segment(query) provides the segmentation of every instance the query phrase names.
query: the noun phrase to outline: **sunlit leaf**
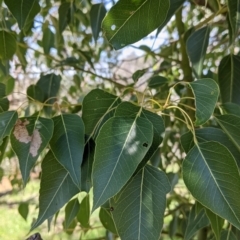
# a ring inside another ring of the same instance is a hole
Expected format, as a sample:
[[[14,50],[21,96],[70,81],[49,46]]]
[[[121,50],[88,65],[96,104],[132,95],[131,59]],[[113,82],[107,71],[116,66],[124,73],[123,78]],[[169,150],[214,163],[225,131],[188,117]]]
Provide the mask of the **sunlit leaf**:
[[[240,104],[240,93],[239,95],[240,89],[240,67],[239,69],[240,61],[240,56],[230,54],[226,56],[221,60],[218,71],[218,80],[221,93],[221,98],[223,103],[230,102],[237,103],[235,104]]]
[[[111,232],[117,234],[117,230],[116,229],[115,224],[111,215],[110,211],[104,208],[101,208],[99,214],[99,218],[104,227]]]
[[[47,219],[52,216],[61,208],[75,195],[80,191],[73,182],[68,172],[56,159],[50,150],[45,157],[42,163],[42,174],[40,187],[39,206],[39,212],[38,217],[36,221],[33,225],[31,229],[32,230],[38,226],[42,223]]]
[[[111,199],[112,214],[118,232],[121,239],[132,239],[145,240],[149,239],[154,240],[159,240],[160,234],[162,229],[164,213],[166,206],[166,195],[170,190],[170,185],[166,176],[165,173],[154,167],[147,165],[134,176],[128,184],[116,197]]]
[[[196,112],[195,115],[196,119],[195,124],[197,125],[201,125],[205,123],[210,118],[213,113],[216,104],[218,99],[219,93],[219,89],[217,84],[214,80],[206,78],[207,79],[200,79],[189,84],[192,90],[195,97]]]
[[[65,222],[64,227],[66,229],[68,229],[70,225],[74,219],[76,217],[79,210],[80,206],[78,199],[79,198],[76,198],[72,200],[66,205],[65,210],[65,219],[64,224]]]
[[[92,5],[90,13],[91,26],[93,35],[95,41],[97,41],[99,34],[101,30],[101,24],[104,17],[106,13],[106,8],[105,10],[104,4],[100,3],[98,4],[96,4]]]
[[[200,29],[192,33],[188,39],[186,44],[187,48],[188,55],[191,61],[193,68],[195,71],[197,77],[201,77],[202,73],[203,64],[206,53],[207,48],[208,46],[210,30],[209,26],[207,26],[205,27]]]
[[[77,218],[80,223],[82,227],[89,228],[90,209],[89,195],[86,195],[84,199],[82,201],[80,205],[80,208],[77,215]]]
[[[183,178],[187,187],[193,196],[203,205],[208,208],[213,212],[223,218],[228,220],[231,223],[238,228],[240,228],[240,203],[238,200],[238,196],[240,196],[240,175],[235,161],[228,149],[221,144],[216,142],[205,142],[193,147],[189,152],[183,162]]]
[[[16,51],[17,46],[16,44],[16,40],[13,34],[9,32],[0,30],[0,59],[7,60],[12,58]]]
[[[40,6],[38,0],[20,0],[16,1],[14,0],[4,0],[5,3],[13,15],[16,19],[18,23],[19,28],[21,29],[28,28],[31,24],[34,18],[40,11]]]
[[[185,240],[189,240],[195,235],[197,231],[209,225],[209,221],[205,213],[204,209],[202,209],[196,216],[196,213],[195,204],[192,208],[188,217],[187,227],[185,232],[184,239]]]
[[[78,115],[72,114],[63,114],[53,118],[54,126],[54,131],[53,136],[50,142],[51,149],[53,153],[56,158],[66,169],[69,173],[73,181],[80,190],[81,188],[81,168],[82,160],[84,149],[84,125],[82,119]]]
[[[137,1],[133,0],[120,0],[113,6],[107,14],[102,23],[103,31],[108,40],[113,46],[116,50],[122,48],[127,45],[135,42],[141,39],[150,33],[158,27],[165,21],[170,5],[169,0],[141,0]],[[151,11],[148,10],[151,9]]]
[[[0,113],[0,123],[1,121],[0,128],[0,144],[2,143],[3,139],[7,136],[9,136],[11,131],[13,128],[15,123],[16,123],[18,116],[17,112],[15,111],[10,111],[6,112]]]
[[[102,127],[96,140],[95,160],[93,166],[93,196],[94,194],[93,203],[93,210],[100,206],[110,198],[120,191],[122,187],[126,184],[149,149],[152,143],[153,135],[153,128],[151,123],[146,119],[137,116],[136,118],[124,117],[114,117],[109,119]]]
[[[11,134],[10,138],[12,147],[18,158],[21,172],[24,185],[27,183],[31,170],[35,164],[40,154],[48,144],[52,136],[53,132],[53,120],[39,117],[27,117],[18,119]]]
[[[110,111],[113,109],[122,101],[116,96],[99,89],[94,89],[86,95],[83,101],[82,108],[83,106],[82,113],[83,111],[82,116],[84,122],[85,128],[85,133],[89,135],[93,134],[93,132],[96,132],[99,127],[102,123],[106,115],[111,116],[112,116],[114,112]]]

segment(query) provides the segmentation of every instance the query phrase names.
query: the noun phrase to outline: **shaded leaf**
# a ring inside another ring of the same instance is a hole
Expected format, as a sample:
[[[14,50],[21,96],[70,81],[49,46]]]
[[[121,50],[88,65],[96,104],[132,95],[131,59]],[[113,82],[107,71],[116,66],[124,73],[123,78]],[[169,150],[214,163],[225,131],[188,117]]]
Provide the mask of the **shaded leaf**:
[[[158,240],[162,229],[164,213],[166,206],[166,195],[170,190],[171,188],[165,173],[154,167],[147,165],[135,175],[124,189],[118,194],[117,199],[113,198],[111,199],[112,215],[118,232],[121,239],[142,240]]]
[[[0,83],[0,98],[2,98],[6,96],[6,85],[2,83]]]
[[[17,120],[18,116],[17,112],[15,111],[10,111],[6,112],[0,113],[0,123],[1,121],[0,128],[0,145],[5,137],[10,135],[10,133],[14,126]]]
[[[101,30],[101,24],[104,17],[106,13],[106,10],[103,4],[101,2],[100,4],[96,4],[92,5],[90,12],[90,17],[91,25],[93,36],[95,41],[97,41],[99,34]]]
[[[188,217],[187,227],[185,232],[184,239],[185,240],[190,240],[197,232],[199,230],[209,225],[209,221],[205,213],[204,209],[202,209],[196,216],[196,213],[195,204],[192,208]]]
[[[38,0],[17,0],[19,1],[13,0],[4,0],[5,3],[13,15],[16,19],[18,23],[19,28],[27,30],[27,29],[32,23],[34,18],[40,11],[40,6],[38,2]]]
[[[117,230],[116,229],[115,224],[112,217],[110,212],[106,209],[105,208],[101,208],[99,213],[99,217],[101,222],[105,229],[106,229],[113,233],[117,234]]]
[[[233,103],[224,103],[222,106],[225,111],[229,114],[235,115],[239,117],[240,117],[240,105]]]
[[[0,113],[3,112],[7,111],[9,108],[9,100],[7,98],[4,98],[0,99]]]
[[[133,73],[132,78],[134,81],[135,82],[137,82],[139,78],[140,78],[145,74],[147,70],[145,69],[141,69],[143,70],[137,70],[137,71]]]
[[[33,99],[38,101],[40,102],[44,102],[44,94],[40,87],[39,87],[36,85],[31,85],[27,88],[27,92],[28,98],[29,96],[31,100]]]
[[[100,89],[94,89],[86,95],[83,101],[82,108],[82,118],[84,122],[85,128],[85,134],[90,135],[97,131],[97,130],[103,121],[105,116],[121,102],[120,98],[116,96],[104,91]]]
[[[193,147],[187,155],[183,163],[183,178],[187,187],[193,196],[203,205],[219,216],[227,220],[239,229],[240,227],[240,203],[238,200],[238,196],[240,196],[240,178],[238,169],[235,160],[227,148],[221,144],[216,142],[205,142]]]
[[[62,33],[65,29],[67,25],[69,22],[69,15],[71,4],[70,2],[62,2],[58,10],[59,18],[59,27],[58,25],[60,33]]]
[[[65,210],[65,215],[64,228],[67,229],[68,229],[70,225],[76,216],[77,216],[80,206],[78,199],[79,198],[74,198],[76,199],[73,199],[66,205]]]
[[[81,167],[84,148],[84,125],[81,118],[77,115],[73,114],[63,114],[53,118],[54,126],[54,131],[53,136],[50,142],[50,146],[53,153],[56,158],[66,169],[69,173],[73,181],[80,190],[81,188]]]
[[[42,163],[42,174],[40,187],[39,206],[39,212],[38,217],[36,221],[33,225],[31,229],[32,230],[38,226],[46,220],[52,216],[61,208],[75,195],[79,192],[79,190],[72,181],[71,177],[67,171],[56,159],[50,150],[45,157]]]
[[[29,211],[29,204],[27,203],[20,203],[18,207],[18,211],[21,216],[22,216],[24,220],[27,220],[27,218]]]
[[[240,104],[240,93],[239,95],[240,89],[240,67],[239,69],[240,61],[240,56],[238,56],[230,54],[226,56],[221,60],[218,71],[218,80],[221,94],[221,98],[223,103],[230,102],[237,103],[235,104]]]
[[[82,227],[89,228],[90,209],[89,195],[86,195],[84,199],[82,201],[80,205],[80,207],[79,211],[77,215],[77,218],[80,223]]]
[[[82,164],[81,167],[81,191],[89,192],[91,187],[92,187],[92,167],[94,159],[95,144],[93,140],[91,138],[85,145],[84,151]]]
[[[42,44],[43,48],[45,54],[49,54],[51,48],[54,47],[54,35],[52,31],[51,31],[48,27],[44,29],[43,32]]]
[[[31,170],[35,164],[40,154],[48,144],[52,136],[53,132],[53,120],[39,117],[27,117],[18,119],[11,134],[10,138],[12,147],[18,158],[21,172],[24,185],[27,183]]]
[[[218,99],[219,93],[219,89],[217,84],[214,80],[206,78],[207,79],[200,79],[196,81],[189,83],[195,97],[196,112],[195,115],[196,119],[195,124],[197,125],[201,125],[205,123],[210,118],[213,113],[216,104]]]
[[[153,135],[153,128],[151,123],[146,119],[136,116],[135,118],[125,117],[114,117],[109,119],[101,128],[96,140],[95,161],[94,159],[93,170],[93,210],[100,206],[110,198],[120,191],[122,187],[126,184],[149,149],[152,143]]]
[[[3,159],[8,145],[9,139],[9,137],[7,136],[4,138],[3,139],[0,146],[0,165]]]
[[[197,77],[201,77],[202,73],[203,64],[207,49],[209,40],[210,28],[209,26],[206,26],[192,33],[188,39],[186,44],[187,48],[187,52],[193,67],[194,71],[195,72]]]
[[[220,240],[238,240],[234,233],[232,231],[228,230],[224,230],[221,232],[221,236]]]
[[[103,21],[102,26],[105,36],[115,49],[119,49],[129,44],[136,42],[144,37],[150,33],[158,27],[165,21],[170,5],[168,0],[158,1],[160,0],[141,0],[137,1],[133,0],[120,0],[113,6],[107,14]],[[151,9],[151,11],[148,10]]]
[[[6,76],[3,80],[3,84],[4,83],[6,87],[5,91],[6,89],[6,95],[9,95],[13,91],[15,83],[15,79],[11,76],[10,75]]]
[[[0,31],[0,59],[5,60],[11,59],[15,53],[16,51],[17,46],[16,44],[16,40],[13,34],[10,33],[6,31]]]
[[[151,88],[156,88],[160,87],[164,84],[168,83],[168,79],[162,76],[154,76],[150,78],[149,81],[148,86]]]

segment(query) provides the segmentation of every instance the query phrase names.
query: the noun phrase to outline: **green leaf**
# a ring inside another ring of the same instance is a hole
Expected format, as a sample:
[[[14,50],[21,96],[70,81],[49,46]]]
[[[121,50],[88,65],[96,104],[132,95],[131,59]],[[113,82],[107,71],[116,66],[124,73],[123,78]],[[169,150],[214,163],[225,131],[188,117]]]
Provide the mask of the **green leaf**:
[[[15,79],[11,76],[10,75],[6,76],[3,80],[4,85],[5,83],[6,89],[6,95],[8,95],[13,92],[14,87],[15,83]]]
[[[101,222],[104,227],[104,228],[113,233],[117,234],[117,230],[116,229],[115,224],[112,217],[110,212],[104,208],[101,208],[99,213],[99,217]]]
[[[54,35],[52,31],[51,31],[48,27],[44,29],[43,32],[42,44],[43,48],[45,54],[49,54],[50,52],[50,50],[53,46],[54,48]]]
[[[80,207],[79,211],[77,215],[77,218],[80,223],[82,227],[87,228],[89,228],[90,209],[89,195],[87,194],[83,200],[82,201],[80,205]]]
[[[221,98],[223,103],[230,102],[237,103],[235,104],[240,104],[240,93],[239,95],[240,87],[240,67],[239,69],[240,61],[240,56],[238,56],[230,54],[226,56],[221,60],[218,71],[218,80],[221,94]]]
[[[188,39],[186,44],[187,48],[187,52],[193,67],[194,71],[195,72],[197,77],[201,77],[202,73],[203,64],[207,49],[209,40],[210,28],[209,26],[206,26],[192,33]]]
[[[39,212],[38,217],[36,221],[33,225],[31,229],[32,230],[37,227],[44,222],[44,221],[52,216],[70,200],[74,196],[79,192],[79,190],[72,181],[72,180],[68,172],[56,159],[50,150],[45,157],[42,163],[42,174],[40,187],[39,206]]]
[[[84,125],[82,119],[78,115],[72,114],[63,114],[53,118],[54,126],[54,131],[53,136],[50,142],[50,146],[53,153],[55,157],[66,169],[69,173],[73,181],[80,190],[81,188],[81,166],[84,148]]]
[[[183,163],[183,179],[187,187],[193,196],[203,205],[219,216],[227,220],[239,229],[240,227],[240,203],[238,200],[238,196],[240,196],[240,178],[238,168],[232,155],[226,147],[219,143],[215,142],[205,142],[193,147],[187,155]]]
[[[238,35],[238,34],[240,27],[240,0],[227,0],[227,4],[228,8],[229,19],[232,36],[231,37],[232,43],[234,40]]]
[[[29,204],[27,203],[20,203],[18,207],[18,211],[21,216],[22,216],[24,220],[27,220],[27,218],[29,211]]]
[[[210,220],[212,229],[215,235],[216,239],[217,240],[221,239],[220,238],[220,234],[224,223],[224,219],[221,218],[217,215],[213,213],[213,212],[206,208],[205,210],[208,218]]]
[[[96,4],[92,5],[90,12],[90,17],[91,25],[93,36],[95,41],[97,41],[99,34],[101,30],[101,24],[103,19],[106,14],[106,10],[103,4],[101,2],[100,4]]]
[[[9,108],[9,100],[6,98],[2,98],[4,99],[0,99],[0,112],[4,112],[8,110]]]
[[[103,122],[105,116],[108,115],[109,117],[114,113],[110,110],[114,110],[114,108],[122,101],[116,96],[99,89],[94,89],[86,95],[83,101],[82,108],[82,118],[84,122],[85,128],[85,134],[90,135],[94,134]],[[110,116],[108,114],[111,112]]]
[[[239,151],[240,151],[240,117],[233,115],[228,114],[230,115],[225,115],[217,116],[216,119],[218,123],[231,140]]]
[[[40,87],[39,87],[36,85],[30,85],[27,89],[27,96],[30,97],[30,100],[36,100],[40,102],[44,102],[44,94]]]
[[[0,31],[0,59],[5,60],[11,59],[15,53],[16,51],[17,46],[16,44],[16,40],[13,34],[10,33],[6,31]]]
[[[113,6],[107,14],[103,21],[102,26],[104,33],[108,40],[113,46],[115,49],[119,49],[123,47],[132,43],[136,42],[146,36],[158,27],[165,21],[170,5],[169,0],[161,0],[163,1],[155,0],[120,0]]]
[[[207,128],[196,129],[195,133],[196,133],[197,140],[200,144],[201,143],[209,141],[215,141],[220,143],[226,147],[228,148],[228,149],[234,157],[239,167],[240,167],[240,153],[238,149],[232,142],[228,136],[228,135],[224,133],[221,129],[210,127],[205,127]],[[189,132],[181,136],[181,142],[186,153],[190,151],[190,149],[194,146],[193,137],[192,133],[189,130]]]
[[[145,74],[147,70],[145,69],[141,69],[143,70],[137,70],[137,71],[133,73],[132,78],[134,81],[135,82],[137,82],[139,78],[140,78]]]
[[[0,123],[1,121],[0,128],[0,144],[2,143],[3,139],[7,136],[9,136],[13,128],[15,123],[16,123],[18,116],[17,112],[15,111],[10,111],[6,112],[0,113]]]
[[[185,240],[190,240],[197,232],[199,230],[209,225],[209,221],[205,213],[204,209],[202,209],[196,216],[196,213],[195,204],[192,208],[188,217],[187,227],[185,232],[184,239]]]
[[[67,25],[69,22],[69,15],[71,3],[69,2],[62,2],[58,10],[59,18],[59,30],[61,34],[65,29]]]
[[[6,85],[2,83],[0,83],[0,98],[2,98],[6,96]]]
[[[0,146],[0,165],[3,159],[8,145],[9,139],[8,135],[7,137],[5,137],[2,141],[2,142]],[[0,178],[1,180],[1,176]]]
[[[131,117],[136,118],[139,112],[141,112],[140,117],[145,119],[152,123],[153,129],[153,138],[152,145],[139,165],[136,171],[137,171],[147,163],[147,161],[151,159],[151,158],[157,150],[163,139],[162,136],[164,135],[165,129],[164,122],[162,118],[162,117],[155,113],[146,110],[129,102],[122,102],[117,108],[115,114],[115,116],[122,117]]]
[[[156,88],[160,87],[165,84],[168,83],[168,79],[162,76],[154,76],[150,78],[149,81],[148,86],[151,88]]]
[[[27,183],[31,170],[35,164],[39,156],[48,144],[52,136],[53,132],[53,120],[39,117],[27,117],[18,119],[12,132],[10,137],[12,148],[16,154],[18,158],[21,172],[24,185]]]
[[[140,240],[145,239],[157,240],[159,239],[163,224],[163,219],[166,206],[166,195],[170,190],[171,188],[165,173],[154,167],[147,165],[134,176],[128,184],[118,195],[116,199],[114,198],[111,199],[112,215],[118,232],[121,239],[130,239],[132,240],[136,239]]]
[[[4,0],[5,3],[17,21],[20,29],[26,29],[32,24],[33,20],[35,17],[40,11],[40,6],[38,2],[38,0],[17,0],[19,1],[13,0]]]
[[[66,205],[65,210],[65,219],[64,224],[65,222],[64,227],[66,229],[68,229],[70,225],[74,219],[76,217],[79,210],[80,206],[78,199],[79,198],[76,198],[72,200]]]
[[[232,103],[224,103],[222,106],[226,113],[227,112],[229,114],[235,115],[239,117],[240,117],[240,106],[238,104]]]
[[[232,231],[228,230],[224,230],[221,232],[221,236],[220,240],[238,240],[234,233]]]
[[[93,140],[91,138],[85,145],[84,151],[82,164],[81,167],[81,191],[89,192],[92,186],[92,167],[94,159],[95,144]]]
[[[186,0],[170,0],[170,7],[167,13],[166,19],[160,24],[157,30],[156,37],[158,36],[158,35],[161,31],[167,24],[174,14],[181,6],[185,1]]]
[[[195,115],[196,119],[195,123],[197,126],[206,123],[213,113],[216,104],[218,99],[219,93],[219,89],[217,84],[214,80],[206,78],[207,79],[200,79],[196,81],[189,83],[195,97],[196,112]]]
[[[153,135],[153,128],[151,123],[146,119],[137,116],[136,118],[124,117],[114,117],[109,119],[101,128],[96,140],[95,158],[93,166],[93,206],[93,210],[100,206],[110,198],[120,191],[122,187],[126,184],[149,149],[152,143]]]

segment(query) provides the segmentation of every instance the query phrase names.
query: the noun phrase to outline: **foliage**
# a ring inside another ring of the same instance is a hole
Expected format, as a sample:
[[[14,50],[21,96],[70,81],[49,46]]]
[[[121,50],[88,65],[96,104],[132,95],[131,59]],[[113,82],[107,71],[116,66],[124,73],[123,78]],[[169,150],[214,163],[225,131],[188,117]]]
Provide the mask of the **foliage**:
[[[56,224],[60,210],[65,206],[63,229],[68,234],[79,232],[80,239],[85,239],[84,234],[92,229],[91,214],[100,207],[99,218],[106,231],[107,239],[173,239],[238,239],[240,235],[240,112],[240,44],[240,0],[189,1],[179,0],[127,0],[92,2],[88,0],[79,1],[71,0],[5,0],[1,3],[0,49],[0,161],[4,162],[11,158],[18,158],[23,188],[32,180],[31,172],[37,170],[41,180],[39,194],[39,213],[31,227],[31,231],[47,220],[49,225]],[[141,51],[141,56],[131,60],[127,60],[126,52],[132,47]],[[19,204],[19,212],[24,219],[28,218],[28,203]],[[154,38],[153,45],[132,44],[142,39],[149,43],[149,36]],[[128,72],[118,71],[126,60],[135,64],[129,64]],[[165,39],[160,45],[159,37]],[[87,194],[81,200],[82,192]],[[25,100],[19,92],[25,94]],[[20,101],[18,107],[15,100]]]

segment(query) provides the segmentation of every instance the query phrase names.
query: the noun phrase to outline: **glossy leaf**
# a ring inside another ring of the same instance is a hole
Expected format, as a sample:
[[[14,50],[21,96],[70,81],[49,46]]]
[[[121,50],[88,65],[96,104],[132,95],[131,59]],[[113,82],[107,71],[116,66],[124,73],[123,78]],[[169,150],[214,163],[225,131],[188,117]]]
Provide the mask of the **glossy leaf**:
[[[196,213],[195,204],[193,208],[192,208],[188,217],[187,227],[185,232],[184,239],[185,240],[190,240],[197,232],[199,230],[209,225],[209,221],[205,213],[204,209],[202,209],[196,216]]]
[[[240,0],[227,0],[227,4],[228,8],[230,26],[232,35],[231,38],[232,42],[238,35],[238,34],[240,27]]]
[[[114,117],[109,119],[102,127],[96,140],[95,161],[94,159],[93,170],[93,210],[100,206],[110,198],[120,191],[122,187],[126,184],[149,149],[152,143],[153,135],[153,128],[151,123],[146,119],[137,116],[136,118],[124,117]]]
[[[1,30],[0,33],[0,59],[5,60],[11,59],[15,53],[16,51],[17,46],[16,44],[16,40],[13,34],[9,32]]]
[[[230,115],[225,115],[217,116],[216,119],[218,123],[234,144],[239,151],[240,151],[240,117],[233,115],[228,114]]]
[[[207,49],[209,40],[210,29],[209,26],[206,26],[192,33],[188,39],[186,44],[187,48],[187,52],[197,77],[201,77],[202,73],[203,64]]]
[[[81,118],[77,115],[73,114],[63,114],[53,118],[54,126],[54,131],[53,136],[50,142],[50,146],[53,153],[56,158],[66,169],[69,173],[73,181],[80,190],[81,186],[81,167],[84,148],[84,125]]]
[[[192,90],[195,97],[195,101],[196,109],[195,115],[196,119],[195,124],[197,125],[201,125],[205,123],[210,118],[213,113],[216,104],[218,99],[219,93],[219,89],[217,84],[214,80],[206,78],[207,79],[202,79],[192,82],[189,84]]]
[[[207,216],[210,221],[212,229],[215,235],[216,239],[217,240],[221,239],[220,238],[221,231],[223,227],[224,223],[224,219],[220,218],[219,216],[215,214],[211,211],[209,209],[205,209],[206,213]]]
[[[66,206],[65,211],[65,215],[64,228],[67,229],[68,229],[70,225],[74,219],[76,217],[79,210],[80,206],[78,199],[79,198],[74,198],[76,199],[72,199]]]
[[[9,136],[17,120],[18,116],[17,112],[15,111],[10,111],[6,112],[0,113],[0,120],[1,124],[0,125],[0,144],[2,143],[3,139],[7,136]]]
[[[20,203],[18,207],[18,211],[21,216],[22,216],[24,220],[27,220],[27,218],[29,211],[29,204],[27,203],[22,202],[24,203]]]
[[[31,170],[35,164],[40,154],[45,148],[48,144],[52,136],[53,132],[53,120],[39,117],[27,117],[18,119],[12,132],[10,138],[12,147],[18,158],[21,172],[24,185],[27,183]]]
[[[72,180],[68,172],[56,159],[50,150],[45,157],[42,163],[42,174],[40,187],[39,206],[39,212],[38,217],[36,221],[33,225],[31,229],[32,230],[37,227],[46,220],[52,216],[70,200],[74,196],[79,192],[79,190],[72,181]]]
[[[224,103],[222,106],[226,113],[227,112],[229,114],[235,115],[239,117],[240,117],[240,105],[233,103]]]
[[[90,209],[89,195],[86,195],[84,199],[82,201],[80,205],[80,207],[79,211],[77,215],[77,218],[80,223],[82,227],[89,228]]]
[[[133,0],[120,0],[113,6],[107,14],[103,21],[102,26],[105,36],[115,49],[119,49],[123,47],[132,43],[136,42],[146,36],[158,27],[165,21],[170,5],[169,0],[165,0],[161,1],[157,0],[141,0],[137,1]],[[151,9],[151,11],[148,10]]]
[[[214,141],[218,142],[226,147],[231,153],[234,157],[239,167],[240,167],[240,153],[237,147],[235,147],[235,146],[226,133],[224,133],[221,129],[210,127],[205,127],[207,128],[196,129],[195,133],[198,142],[201,143],[209,141]],[[181,136],[181,142],[184,149],[186,153],[190,151],[190,150],[194,145],[192,132],[189,132]]]
[[[165,26],[167,24],[174,14],[182,5],[185,1],[186,0],[170,0],[170,7],[167,13],[167,14],[166,18],[163,23],[161,23],[158,27],[156,36],[158,36],[158,35]]]
[[[83,159],[81,167],[81,190],[87,192],[87,193],[89,192],[91,187],[92,187],[92,167],[94,159],[95,144],[93,140],[90,139],[88,143],[85,144]]]
[[[149,81],[148,86],[151,88],[156,88],[160,87],[164,84],[168,83],[168,79],[162,76],[154,76],[150,78]]]
[[[226,56],[221,60],[218,71],[218,80],[221,93],[221,98],[223,103],[230,102],[237,103],[235,104],[240,104],[240,93],[239,95],[240,89],[240,67],[239,69],[240,61],[240,56],[238,56],[230,54]]]
[[[105,116],[108,115],[111,110],[117,106],[121,101],[117,96],[111,94],[99,89],[95,89],[88,93],[85,97],[83,101],[82,108],[83,106],[82,113],[83,111],[82,116],[84,122],[85,128],[85,134],[90,135],[97,131],[97,130],[102,123],[104,119]],[[113,115],[113,111],[110,115],[110,116]]]
[[[144,166],[151,158],[157,150],[163,139],[163,137],[165,130],[164,122],[161,116],[159,116],[159,115],[144,109],[141,109],[140,107],[133,104],[129,102],[122,102],[117,108],[115,114],[115,116],[124,117],[131,117],[135,118],[138,114],[140,111],[140,117],[145,119],[152,123],[153,129],[153,139],[152,144],[149,150],[146,154],[142,161],[137,170],[139,170],[139,168]]]
[[[113,233],[117,234],[117,230],[116,229],[115,224],[112,217],[110,212],[106,209],[105,208],[101,208],[99,213],[99,217],[102,224],[107,230]]]
[[[111,199],[112,215],[118,232],[121,239],[142,240],[158,240],[162,229],[164,213],[166,206],[166,195],[170,190],[171,188],[165,173],[154,167],[147,165],[134,176],[128,184],[118,195],[116,199],[114,198]]]
[[[18,23],[19,28],[21,29],[28,28],[32,23],[34,18],[40,11],[40,6],[38,0],[17,0],[19,1],[11,0],[4,0],[5,3],[13,15],[16,19]]]
[[[215,142],[206,142],[193,147],[187,155],[183,163],[183,178],[187,187],[193,196],[203,205],[219,216],[227,220],[239,229],[240,227],[240,203],[238,200],[238,196],[240,196],[240,175],[235,160],[227,148],[219,143]]]
[[[95,41],[97,41],[99,34],[101,30],[101,24],[104,17],[106,13],[106,10],[103,4],[101,3],[97,4],[92,5],[90,13],[90,17],[91,25],[93,36]]]

